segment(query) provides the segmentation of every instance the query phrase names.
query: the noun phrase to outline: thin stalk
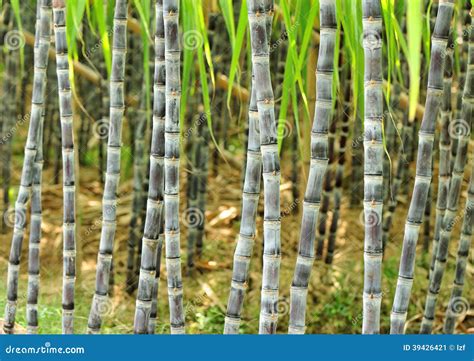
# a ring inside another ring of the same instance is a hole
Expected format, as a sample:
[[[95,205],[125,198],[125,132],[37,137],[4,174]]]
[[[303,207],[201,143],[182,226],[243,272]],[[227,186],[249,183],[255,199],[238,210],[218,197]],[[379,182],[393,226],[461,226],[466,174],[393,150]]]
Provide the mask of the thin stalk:
[[[190,151],[190,168],[191,170],[188,178],[187,187],[187,200],[186,221],[188,228],[187,251],[187,272],[189,276],[194,268],[194,259],[197,236],[197,229],[199,221],[203,216],[198,209],[197,204],[198,206],[198,165],[203,141],[200,135],[190,137],[191,144]],[[201,123],[201,118],[197,121]]]
[[[256,0],[247,0],[250,32],[252,59],[252,66],[255,78],[255,87],[257,102],[263,170],[264,206],[264,237],[262,283],[261,302],[259,326],[259,334],[271,334],[276,332],[278,313],[277,307],[278,301],[280,259],[281,255],[280,242],[280,161],[278,152],[277,137],[274,109],[274,99],[271,81],[269,50],[269,39],[273,13],[273,1],[266,0],[261,3]]]
[[[210,135],[207,127],[207,123],[203,122],[200,126],[200,134],[202,138],[202,147],[198,164],[198,200],[197,204],[201,217],[199,218],[199,222],[197,226],[196,245],[196,254],[199,259],[202,255],[205,225],[205,216],[207,193],[208,166],[209,156],[209,147]]]
[[[383,80],[382,65],[382,17],[380,0],[364,0],[362,4],[363,14],[363,45],[365,57],[364,80],[365,86],[364,103],[365,114],[364,125],[364,198],[365,234],[364,245],[364,281],[362,334],[376,334],[380,332],[380,311],[382,295],[381,286],[381,273],[383,252],[382,239],[383,184],[383,160],[385,156],[383,145],[383,97],[382,84]]]
[[[165,44],[165,39],[163,13],[163,0],[157,0],[155,12],[156,23],[154,44],[155,48],[154,74],[152,134],[150,152],[150,160],[149,185],[148,192],[149,198],[147,204],[145,227],[146,230],[150,229],[150,234],[154,236],[158,231],[158,242],[156,250],[156,258],[155,265],[156,271],[153,283],[152,296],[152,301],[148,326],[148,333],[154,333],[156,327],[156,323],[160,275],[161,259],[164,237],[163,201],[164,193],[165,120],[166,105],[165,83],[166,85]],[[152,211],[156,206],[160,206],[156,209],[162,213],[159,215]],[[159,221],[158,225],[153,221]]]
[[[414,276],[415,256],[419,230],[421,226],[429,188],[432,176],[432,157],[436,120],[439,112],[443,91],[443,71],[450,26],[454,5],[454,0],[441,0],[432,37],[431,47],[430,68],[428,78],[428,88],[423,118],[419,132],[418,154],[416,164],[416,172],[415,183],[406,223],[397,284],[391,315],[391,326],[390,333],[395,334],[404,333],[404,329]]]
[[[468,190],[468,194],[464,212],[464,217],[461,232],[456,261],[455,277],[451,294],[446,313],[443,330],[444,334],[452,334],[454,331],[455,323],[458,316],[467,310],[469,306],[466,299],[462,298],[462,295],[469,252],[471,245],[473,236],[472,229],[474,221],[474,167],[471,165],[471,176]]]
[[[39,253],[40,249],[42,214],[41,192],[43,163],[43,145],[42,147],[44,118],[44,108],[39,133],[38,147],[33,170],[33,179],[31,199],[31,220],[29,241],[28,272],[27,303],[26,311],[27,329],[27,334],[36,334],[38,331],[38,298],[39,290],[40,260]]]
[[[472,23],[472,19],[470,15],[470,3],[468,0],[462,13],[461,19],[463,19],[462,43],[462,47],[460,47],[460,67],[458,76],[456,106],[454,113],[454,121],[457,122],[462,118],[463,89],[465,83],[468,59],[468,52],[470,31],[469,30]],[[456,131],[450,132],[451,140],[450,174],[453,171],[455,159],[456,159],[457,143]]]
[[[56,66],[58,85],[59,105],[61,126],[62,142],[63,177],[63,259],[62,328],[63,334],[72,334],[74,331],[74,301],[76,270],[76,241],[75,236],[76,226],[75,221],[76,217],[75,202],[76,193],[75,190],[75,168],[74,137],[72,101],[72,94],[70,84],[69,75],[68,47],[66,39],[66,4],[65,0],[53,0],[53,15],[56,53]]]
[[[141,230],[139,221],[143,207],[142,201],[144,201],[143,192],[143,188],[145,177],[144,160],[145,130],[146,124],[145,95],[145,91],[142,91],[141,109],[134,112],[136,123],[133,130],[134,134],[133,141],[134,145],[133,164],[133,189],[132,212],[130,226],[129,239],[127,243],[128,249],[126,290],[130,295],[136,289],[138,280],[135,273],[139,274],[141,259],[140,253],[135,260],[135,248],[140,237]]]
[[[125,106],[124,101],[124,78],[127,41],[127,0],[116,0],[114,14],[112,60],[112,67],[110,81],[110,111],[109,115],[110,121],[108,137],[106,170],[102,212],[102,226],[98,257],[96,275],[95,293],[93,298],[88,321],[88,333],[99,333],[102,322],[102,314],[107,307],[109,288],[109,280],[116,226],[117,197],[120,173],[120,166],[122,126]]]
[[[40,260],[39,253],[40,249],[42,214],[41,192],[43,164],[44,159],[43,154],[43,141],[44,123],[46,107],[43,107],[42,117],[39,129],[37,153],[33,167],[33,174],[31,200],[31,220],[29,241],[28,272],[27,303],[26,311],[27,329],[27,334],[36,334],[38,331],[38,298],[39,290]],[[37,24],[35,32],[35,38],[38,39],[40,27],[40,17],[39,19],[40,12],[38,11],[36,20]],[[41,5],[39,2],[37,6]]]
[[[179,21],[179,0],[163,0],[164,31],[165,39],[166,97],[165,143],[164,170],[165,174],[164,197],[166,262],[171,331],[172,334],[178,334],[185,333],[185,317],[183,307],[183,292],[180,249],[179,200],[180,131],[180,107],[181,91],[180,68]]]
[[[315,237],[316,223],[321,203],[321,197],[323,182],[328,164],[328,129],[333,107],[332,94],[332,86],[334,67],[334,56],[337,30],[336,13],[336,5],[334,0],[323,0],[319,2],[320,10],[320,41],[319,52],[316,70],[316,94],[315,111],[311,134],[311,161],[304,201],[297,260],[290,291],[290,317],[288,333],[297,334],[303,334],[305,330],[305,324],[306,304],[309,280],[315,256]]]
[[[224,334],[238,334],[241,320],[241,315],[245,293],[248,286],[249,271],[249,267],[256,236],[256,219],[261,185],[262,163],[258,125],[258,112],[255,83],[253,78],[252,82],[251,93],[248,116],[248,142],[246,167],[242,197],[242,205],[240,229],[234,256],[232,278],[225,319]]]
[[[48,59],[48,55],[50,44],[51,4],[51,0],[41,0],[41,6],[38,7],[40,21],[36,25],[40,27],[39,36],[34,51],[35,55],[34,60],[34,74],[33,89],[30,120],[27,138],[25,148],[25,152],[19,190],[15,206],[15,221],[13,233],[8,267],[7,284],[7,299],[5,309],[4,323],[3,328],[5,333],[9,334],[14,332],[15,319],[18,295],[18,280],[20,264],[21,251],[26,224],[26,204],[29,200],[33,177],[33,169],[38,147],[38,136],[41,125],[44,103],[46,83]]]
[[[444,72],[443,89],[443,99],[440,112],[440,128],[441,128],[439,144],[439,161],[438,180],[437,199],[435,215],[435,225],[432,250],[432,255],[430,267],[430,274],[433,272],[437,253],[441,229],[446,210],[449,190],[450,173],[450,151],[451,141],[449,127],[452,120],[451,92],[453,72],[453,53],[452,48],[448,46],[446,56],[446,60]]]

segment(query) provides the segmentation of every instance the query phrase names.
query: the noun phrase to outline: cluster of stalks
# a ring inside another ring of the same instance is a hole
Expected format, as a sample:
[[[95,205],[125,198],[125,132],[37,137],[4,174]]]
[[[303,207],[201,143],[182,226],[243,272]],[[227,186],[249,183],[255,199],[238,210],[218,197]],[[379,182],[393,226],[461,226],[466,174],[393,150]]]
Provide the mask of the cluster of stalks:
[[[289,293],[288,334],[304,334],[307,326],[308,296],[313,266],[330,270],[342,255],[338,253],[341,226],[347,207],[363,211],[359,217],[364,229],[363,256],[362,334],[381,333],[383,260],[398,246],[394,222],[403,202],[409,201],[399,259],[399,270],[390,319],[390,334],[405,333],[415,270],[418,239],[423,228],[424,271],[428,274],[426,297],[419,333],[434,332],[442,280],[448,276],[450,243],[458,242],[450,297],[446,308],[443,333],[454,333],[459,314],[472,236],[474,196],[471,134],[474,90],[474,36],[470,1],[455,11],[456,0],[441,0],[430,7],[431,38],[427,66],[414,107],[410,105],[414,82],[409,55],[403,52],[392,69],[385,70],[385,43],[393,30],[386,21],[387,3],[380,0],[362,0],[359,8],[346,1],[324,0],[317,1],[319,18],[302,31],[304,41],[317,43],[318,51],[308,47],[309,70],[316,72],[314,83],[294,77],[299,88],[289,96],[285,85],[292,72],[301,72],[305,58],[298,59],[290,42],[300,30],[289,26],[291,6],[271,0],[247,0],[245,7],[235,3],[226,10],[232,14],[247,9],[238,26],[247,24],[250,36],[239,39],[249,50],[248,55],[235,58],[225,45],[228,22],[211,2],[205,5],[209,11],[197,21],[184,11],[201,1],[156,0],[146,12],[125,0],[115,0],[111,29],[103,36],[85,16],[77,26],[81,41],[70,43],[66,32],[69,7],[65,0],[39,0],[35,16],[23,15],[35,24],[33,36],[27,27],[22,31],[28,46],[21,50],[6,41],[18,27],[12,3],[5,1],[0,16],[2,47],[4,108],[0,117],[0,144],[2,191],[2,234],[12,227],[3,331],[14,334],[19,295],[20,267],[24,235],[29,230],[26,311],[27,334],[39,332],[40,242],[44,239],[42,195],[44,170],[53,169],[52,184],[62,183],[62,333],[74,334],[76,280],[80,267],[81,237],[77,237],[81,216],[79,204],[79,168],[96,164],[96,178],[103,190],[94,290],[87,325],[87,333],[100,333],[115,290],[122,285],[130,296],[136,297],[133,331],[138,334],[155,334],[163,301],[160,276],[165,271],[171,334],[182,334],[186,331],[183,270],[188,278],[199,278],[202,264],[208,256],[206,217],[209,172],[216,176],[223,158],[235,154],[234,139],[242,143],[242,179],[240,221],[234,252],[223,332],[230,335],[241,332],[245,296],[251,284],[251,261],[256,243],[262,243],[259,334],[277,334],[281,295]],[[121,168],[127,160],[132,166],[130,221],[128,225],[126,263],[114,262],[118,216],[127,170]],[[280,290],[280,268],[282,253],[282,219],[291,212],[296,217],[298,233],[292,281]],[[22,118],[29,118],[19,189],[12,192],[13,138]],[[210,34],[200,34],[203,49],[186,49],[187,25],[202,20]],[[288,212],[283,210],[281,192],[288,178],[294,207]],[[111,38],[110,59],[93,44],[105,40]],[[408,38],[410,27],[402,13],[393,17]],[[31,80],[18,59],[22,57],[34,64]],[[249,69],[231,82],[226,75],[240,67]],[[31,81],[31,106],[27,110],[18,99],[25,99]],[[344,11],[357,8],[358,19],[344,19]],[[353,65],[356,52],[362,57],[363,73]],[[199,74],[191,60],[201,51]],[[309,114],[314,117],[308,128],[301,119]],[[186,187],[186,208],[183,213],[182,184]],[[115,281],[125,267],[124,286]],[[142,35],[153,28],[153,42]],[[313,85],[307,95],[302,89],[309,84]],[[300,203],[300,188],[304,188],[304,201]],[[231,50],[239,51],[236,37]],[[77,78],[73,87],[72,64]],[[307,160],[308,172],[300,171]],[[217,55],[213,65],[208,55]],[[462,222],[458,236],[456,224]]]

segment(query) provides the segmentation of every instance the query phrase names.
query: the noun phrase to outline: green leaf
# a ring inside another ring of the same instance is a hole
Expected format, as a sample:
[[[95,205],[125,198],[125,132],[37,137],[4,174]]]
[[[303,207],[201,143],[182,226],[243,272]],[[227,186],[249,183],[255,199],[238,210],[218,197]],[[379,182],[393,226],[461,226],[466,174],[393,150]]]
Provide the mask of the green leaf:
[[[235,24],[234,17],[232,0],[219,0],[219,5],[221,9],[223,18],[224,18],[232,49],[234,49],[235,43],[236,34],[235,33]],[[245,3],[245,1],[242,2]]]
[[[410,0],[407,4],[407,28],[408,50],[408,54],[407,58],[409,69],[410,82],[409,93],[409,120],[413,121],[415,118],[420,89],[420,78],[421,56],[422,26],[422,22],[418,21],[423,17],[422,8],[422,0]]]
[[[248,23],[248,19],[246,1],[242,1],[235,40],[233,48],[231,61],[228,78],[227,99],[227,104],[229,108],[232,94],[232,90],[234,83],[235,78],[239,71],[239,61],[243,44],[244,39],[246,32]]]
[[[107,71],[108,77],[110,77],[111,67],[111,50],[109,38],[109,33],[107,30],[107,19],[105,6],[103,0],[93,0],[93,13],[94,13],[100,38],[100,41],[103,53]]]

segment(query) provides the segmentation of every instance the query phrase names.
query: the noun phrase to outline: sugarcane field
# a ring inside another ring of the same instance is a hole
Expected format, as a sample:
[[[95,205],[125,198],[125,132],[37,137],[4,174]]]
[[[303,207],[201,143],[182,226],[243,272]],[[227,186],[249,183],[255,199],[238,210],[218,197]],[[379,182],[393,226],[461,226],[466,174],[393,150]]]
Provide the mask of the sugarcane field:
[[[474,209],[474,139],[472,131],[474,102],[474,10],[467,0],[0,0],[0,334],[474,334],[474,261],[472,249]]]

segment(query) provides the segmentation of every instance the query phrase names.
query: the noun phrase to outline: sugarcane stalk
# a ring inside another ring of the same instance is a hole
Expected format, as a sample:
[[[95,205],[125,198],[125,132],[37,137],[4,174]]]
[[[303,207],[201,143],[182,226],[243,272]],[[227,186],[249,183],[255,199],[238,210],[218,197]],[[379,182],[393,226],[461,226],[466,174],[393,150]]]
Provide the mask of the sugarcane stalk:
[[[254,72],[259,124],[261,151],[262,155],[264,195],[264,239],[263,262],[261,304],[259,326],[259,333],[267,334],[276,332],[278,313],[277,307],[278,301],[280,259],[281,255],[280,242],[280,197],[279,193],[280,183],[280,163],[277,142],[277,136],[274,109],[274,100],[271,80],[269,54],[269,40],[273,11],[273,1],[266,0],[261,3],[255,0],[247,0],[250,32],[252,57],[252,67]]]
[[[437,199],[435,214],[435,224],[432,251],[432,256],[430,266],[430,274],[433,272],[438,248],[440,234],[443,220],[445,215],[449,190],[449,183],[451,174],[450,167],[450,153],[451,139],[449,129],[450,124],[452,120],[452,109],[451,102],[452,96],[451,92],[453,72],[453,53],[452,48],[448,46],[446,54],[446,60],[444,72],[443,89],[443,100],[441,106],[439,121],[441,129],[439,143],[439,161]]]
[[[332,95],[332,86],[334,67],[334,55],[337,29],[335,0],[321,0],[320,5],[320,44],[316,72],[316,94],[315,111],[311,134],[311,161],[304,201],[297,260],[290,290],[290,317],[288,333],[301,334],[305,331],[306,302],[310,275],[315,256],[315,235],[316,223],[321,203],[321,197],[323,182],[328,164],[328,131],[330,118],[333,112]]]
[[[65,0],[53,0],[53,15],[56,53],[56,67],[58,83],[59,107],[60,111],[63,173],[63,261],[62,328],[63,334],[72,334],[74,331],[74,301],[76,270],[76,256],[75,221],[76,217],[75,202],[75,170],[72,98],[69,76],[68,45],[66,39],[66,4]]]
[[[27,334],[36,334],[38,331],[38,302],[39,288],[40,266],[40,259],[39,254],[40,248],[42,216],[41,190],[42,184],[43,156],[43,148],[42,144],[44,119],[45,113],[43,108],[42,119],[38,136],[39,136],[37,153],[33,167],[33,178],[31,200],[31,220],[29,240],[28,271],[27,302],[26,312],[27,330]]]
[[[187,183],[187,201],[188,201],[186,213],[186,224],[188,228],[187,251],[187,273],[191,274],[194,268],[194,258],[198,231],[197,230],[199,219],[203,216],[198,208],[198,163],[201,156],[201,151],[203,142],[201,137],[198,135],[192,137],[190,151],[190,167],[191,171]],[[201,122],[200,118],[197,122]]]
[[[155,47],[153,105],[152,138],[151,137],[149,184],[148,194],[152,196],[147,203],[147,207],[145,225],[145,229],[150,229],[150,233],[153,237],[158,231],[158,241],[156,249],[156,256],[155,267],[156,269],[151,298],[152,300],[148,325],[148,333],[154,333],[156,326],[161,260],[164,237],[163,201],[164,193],[164,169],[165,141],[166,89],[165,40],[163,10],[163,0],[157,0],[155,4],[155,17],[156,15],[154,47]],[[152,212],[155,205],[162,214],[159,215]],[[155,221],[161,222],[157,225]]]
[[[463,89],[465,83],[468,59],[468,52],[470,31],[469,30],[472,23],[472,19],[469,12],[470,6],[470,1],[467,1],[463,12],[461,18],[463,22],[462,45],[460,48],[459,70],[457,86],[456,106],[453,119],[456,123],[453,124],[453,128],[462,117]],[[458,147],[457,146],[458,139],[455,131],[450,132],[451,142],[450,173],[452,173],[454,168],[454,164]]]
[[[474,72],[472,69],[474,65],[474,32],[471,27],[469,39],[469,50],[466,76],[463,93],[462,113],[462,117],[459,121],[463,128],[459,128],[460,133],[456,134],[457,140],[457,150],[452,175],[450,181],[445,214],[441,226],[440,237],[437,249],[435,262],[433,271],[430,277],[430,282],[426,300],[424,314],[420,328],[420,333],[431,333],[435,314],[436,304],[447,262],[449,246],[452,231],[456,222],[456,217],[458,209],[462,183],[467,159],[468,148],[472,123],[472,115],[474,111]]]
[[[461,231],[461,235],[457,253],[455,273],[455,277],[446,313],[443,330],[444,334],[452,334],[454,331],[456,320],[462,313],[467,311],[469,306],[467,299],[462,298],[462,294],[465,281],[465,274],[468,261],[468,257],[473,237],[472,229],[474,221],[474,168],[471,164],[471,175],[468,190],[468,194],[464,212],[464,216]]]
[[[33,177],[33,169],[38,147],[38,136],[41,123],[44,104],[46,79],[47,75],[48,55],[50,44],[51,0],[41,0],[41,6],[37,7],[40,13],[38,25],[40,29],[35,48],[33,92],[32,99],[30,120],[27,138],[25,148],[25,152],[19,190],[15,206],[15,221],[13,233],[8,267],[7,284],[7,297],[3,329],[5,333],[13,333],[14,329],[18,294],[18,280],[20,263],[21,251],[26,224],[26,204],[29,200]]]
[[[180,101],[181,97],[179,27],[179,0],[163,0],[163,7],[165,42],[166,96],[165,142],[164,170],[165,174],[164,199],[166,258],[166,262],[171,331],[172,334],[185,333],[185,317],[183,307],[183,290],[181,270],[180,242],[179,207],[179,175],[180,153]]]
[[[199,211],[200,218],[197,226],[196,243],[196,254],[198,258],[202,257],[205,226],[205,215],[207,195],[208,162],[209,160],[209,141],[210,135],[207,127],[207,123],[203,122],[200,126],[200,135],[202,139],[202,149],[201,149],[197,175],[198,179],[198,199],[197,204]]]
[[[258,112],[255,83],[252,79],[251,96],[248,112],[248,140],[246,169],[245,173],[242,197],[242,206],[240,228],[239,234],[233,260],[233,269],[232,278],[225,319],[224,334],[238,334],[241,320],[241,315],[245,293],[248,286],[249,270],[250,262],[256,237],[256,218],[260,192],[262,168],[262,158],[260,148],[260,142],[258,124]]]
[[[362,2],[363,16],[363,45],[365,57],[364,80],[365,85],[364,108],[364,202],[365,229],[364,250],[364,281],[362,334],[376,334],[380,332],[380,311],[382,295],[381,288],[381,269],[383,249],[382,244],[383,179],[383,159],[385,155],[383,147],[383,97],[382,84],[383,80],[382,65],[382,17],[380,0],[366,0]]]
[[[145,94],[142,94],[141,109],[134,113],[136,121],[135,126],[133,130],[134,134],[133,141],[134,145],[133,160],[133,188],[132,211],[130,226],[129,239],[127,243],[128,248],[127,267],[127,274],[126,289],[129,294],[133,293],[137,286],[137,272],[139,276],[141,260],[141,254],[138,254],[135,260],[135,251],[140,235],[140,218],[143,206],[143,187],[145,175],[144,162],[144,152],[146,117],[146,110],[144,109]],[[142,247],[139,251],[143,249]]]
[[[419,133],[418,156],[417,155],[415,184],[406,222],[398,279],[391,315],[391,325],[390,334],[400,334],[404,331],[414,274],[416,244],[418,240],[418,233],[421,226],[429,187],[432,176],[432,157],[436,120],[438,115],[443,92],[443,73],[447,43],[454,4],[454,0],[441,0],[432,37],[431,46],[430,68],[428,78],[428,88],[424,114]]]
[[[42,116],[39,128],[37,144],[38,144],[36,157],[33,167],[31,203],[31,220],[29,240],[28,271],[27,302],[26,312],[27,330],[27,334],[36,334],[38,331],[38,302],[39,286],[40,264],[39,249],[41,237],[42,210],[41,195],[43,160],[43,136],[45,113],[45,107],[42,108]],[[37,11],[36,39],[39,35],[40,25],[40,12]],[[37,6],[42,5],[39,1]]]
[[[96,275],[95,293],[93,298],[88,321],[88,333],[100,333],[103,313],[107,308],[109,285],[109,280],[116,226],[117,197],[120,172],[121,140],[122,126],[125,106],[124,101],[124,78],[127,41],[126,37],[128,8],[126,0],[116,0],[114,14],[112,58],[112,67],[110,81],[110,108],[109,115],[110,123],[108,133],[108,137],[106,169],[102,211],[102,226],[98,257]]]

